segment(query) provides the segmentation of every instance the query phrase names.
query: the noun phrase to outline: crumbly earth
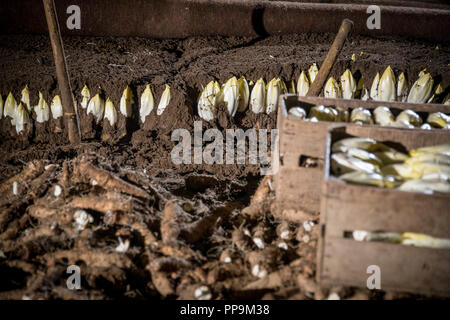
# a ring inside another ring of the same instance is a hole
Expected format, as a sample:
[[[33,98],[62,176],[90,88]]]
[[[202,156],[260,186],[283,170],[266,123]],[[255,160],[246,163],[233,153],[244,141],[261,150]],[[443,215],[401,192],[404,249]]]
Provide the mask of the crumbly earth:
[[[311,230],[300,221],[296,223],[276,220],[270,212],[274,196],[268,179],[261,181],[259,165],[240,165],[172,164],[170,153],[176,143],[170,140],[174,129],[185,128],[193,135],[194,121],[200,121],[195,105],[201,89],[211,80],[225,81],[230,77],[243,75],[249,80],[281,78],[289,82],[312,64],[323,60],[333,39],[331,34],[305,34],[262,38],[218,37],[163,40],[131,38],[94,38],[66,37],[64,42],[73,91],[79,101],[82,87],[87,83],[92,95],[98,92],[111,99],[117,108],[124,88],[129,84],[134,94],[133,118],[119,120],[118,127],[112,128],[105,122],[92,127],[82,108],[78,107],[88,138],[76,147],[69,146],[64,134],[55,132],[55,121],[46,126],[35,124],[26,137],[12,134],[7,121],[1,118],[0,189],[3,195],[0,204],[0,274],[0,298],[17,299],[110,299],[119,298],[194,299],[198,287],[205,286],[213,299],[323,299],[332,291],[344,299],[397,298],[405,295],[348,288],[334,288],[330,291],[319,290],[315,280],[318,219],[313,217]],[[382,72],[389,64],[397,73],[405,71],[410,87],[420,70],[426,68],[448,90],[450,83],[450,47],[448,43],[431,43],[402,39],[379,39],[351,36],[331,73],[336,78],[347,68],[361,73],[369,87],[376,72]],[[0,93],[4,100],[10,90],[18,100],[22,89],[27,83],[31,92],[31,105],[37,104],[39,90],[49,103],[58,92],[50,46],[47,36],[17,36],[0,36]],[[224,134],[226,129],[276,128],[276,113],[255,115],[248,110],[231,119],[221,107],[216,121],[202,122],[202,129],[217,128]],[[172,87],[172,99],[162,116],[156,116],[156,106],[143,124],[138,119],[138,100],[146,84],[150,84],[157,104],[166,83]],[[72,263],[81,267],[82,290],[68,290],[66,269]],[[80,222],[79,209],[88,214],[85,227]],[[252,198],[260,182],[262,196]],[[121,242],[129,245],[125,250],[117,249]]]

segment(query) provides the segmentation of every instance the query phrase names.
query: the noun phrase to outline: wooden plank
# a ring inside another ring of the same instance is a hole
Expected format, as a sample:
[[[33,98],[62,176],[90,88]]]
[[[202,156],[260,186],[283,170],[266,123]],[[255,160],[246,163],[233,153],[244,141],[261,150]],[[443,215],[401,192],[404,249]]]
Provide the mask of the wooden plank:
[[[304,120],[291,119],[287,119],[281,128],[283,134],[280,138],[280,153],[286,154],[290,152],[294,152],[300,154],[311,157],[324,158],[324,143],[329,128],[334,123],[326,122],[320,122],[316,123],[303,121]]]
[[[288,205],[284,208],[296,208],[308,212],[318,212],[320,205],[320,194],[323,170],[316,168],[308,168],[300,167],[292,169],[281,166],[277,175],[276,192],[276,200],[280,202],[286,202]]]
[[[380,267],[381,275],[381,289],[413,292],[450,296],[450,250],[412,247],[394,244],[371,242],[360,242],[349,239],[326,237],[321,274],[321,284],[344,285],[362,287],[366,287],[367,278],[371,275],[366,273],[368,265],[376,265]]]
[[[427,194],[364,186],[353,185],[331,179],[326,182],[326,189],[321,198],[327,198],[326,212],[327,210],[327,236],[342,236],[344,231],[362,230],[373,231],[400,232],[416,232],[443,238],[450,238],[450,194]]]
[[[375,101],[371,100],[364,101],[357,99],[333,99],[321,97],[302,97],[294,95],[290,95],[286,103],[287,106],[292,105],[319,105],[340,107],[346,110],[360,107],[370,109],[374,109],[379,106],[387,106],[396,115],[403,110],[410,109],[417,112],[430,113],[439,112],[450,113],[450,106],[441,104],[436,104],[426,103],[422,104],[398,102]]]

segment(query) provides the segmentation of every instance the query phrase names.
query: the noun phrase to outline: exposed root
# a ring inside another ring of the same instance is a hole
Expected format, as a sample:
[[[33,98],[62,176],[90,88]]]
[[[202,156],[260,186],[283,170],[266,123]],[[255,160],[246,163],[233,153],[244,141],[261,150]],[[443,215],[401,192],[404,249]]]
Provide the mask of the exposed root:
[[[114,175],[113,174],[102,169],[96,167],[87,162],[81,161],[74,169],[74,174],[77,174],[85,179],[92,185],[97,185],[108,191],[111,190],[120,192],[142,198],[146,199],[150,198],[150,195],[142,189],[127,182]]]
[[[126,269],[131,268],[132,264],[133,264],[131,260],[125,256],[119,253],[115,252],[106,252],[98,250],[93,250],[80,249],[76,250],[70,250],[59,251],[52,253],[44,255],[45,260],[62,260],[67,261],[68,264],[76,264],[76,262],[81,261],[85,262],[89,267],[96,268],[107,268],[113,266]]]
[[[168,257],[161,257],[163,258],[159,258],[152,260],[149,266],[149,267],[151,271],[160,272],[175,272],[184,269],[188,269],[192,267],[192,264],[188,261],[184,259],[180,258]]]
[[[39,161],[34,161],[30,162],[24,170],[18,174],[10,178],[3,182],[0,186],[0,194],[8,193],[12,193],[13,185],[14,182],[23,182],[34,179],[41,174],[44,170],[44,165],[43,161],[37,160]]]
[[[260,183],[254,195],[251,200],[250,205],[242,210],[243,214],[251,218],[256,218],[262,215],[267,212],[269,207],[269,203],[268,199],[270,195],[270,184],[273,176],[266,175]]]
[[[151,271],[152,281],[153,284],[160,294],[164,297],[174,294],[175,292],[174,288],[168,276],[164,273],[155,271]]]
[[[102,197],[92,196],[86,196],[84,197],[77,197],[73,198],[71,202],[67,205],[70,207],[77,208],[88,209],[96,211],[103,213],[107,213],[109,211],[113,211],[131,212],[133,209],[132,199],[121,200],[107,199]]]

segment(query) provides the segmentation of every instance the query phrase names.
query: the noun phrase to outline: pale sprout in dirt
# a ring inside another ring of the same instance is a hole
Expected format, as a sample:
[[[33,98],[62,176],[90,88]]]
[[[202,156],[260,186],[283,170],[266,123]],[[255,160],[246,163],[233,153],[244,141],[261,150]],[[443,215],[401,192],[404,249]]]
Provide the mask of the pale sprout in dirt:
[[[85,85],[82,90],[81,92],[82,98],[81,105],[83,109],[86,109],[88,105],[90,98],[90,92],[87,86]]]
[[[325,85],[324,92],[324,97],[327,98],[342,98],[342,95],[341,90],[338,83],[337,82],[333,77],[330,77]]]
[[[251,94],[250,100],[250,104],[251,110],[255,113],[261,113],[265,111],[265,100],[266,90],[264,80],[261,78],[257,80],[257,81],[253,87]]]
[[[99,94],[97,93],[90,101],[87,108],[87,113],[88,115],[92,113],[92,114],[96,120],[97,125],[102,119],[103,119],[105,107],[105,101],[101,98]]]
[[[295,80],[291,80],[288,93],[295,94],[296,94],[296,89]]]
[[[236,77],[231,77],[225,84],[223,88],[223,97],[224,101],[227,111],[230,116],[234,117],[238,109],[239,105],[239,86],[238,81]]]
[[[50,107],[53,119],[58,119],[58,118],[63,116],[63,109],[60,96],[59,95],[55,95],[51,103]]]
[[[331,292],[327,299],[328,300],[340,300],[340,296],[336,293],[333,292],[332,294]]]
[[[209,288],[206,286],[202,286],[198,288],[197,288],[194,293],[194,297],[198,300],[210,300],[212,297],[212,295]]]
[[[220,261],[227,264],[232,262],[232,254],[231,250],[227,249],[225,249],[221,254],[219,260],[220,258]]]
[[[380,74],[377,72],[376,76],[375,76],[373,81],[372,84],[370,91],[370,98],[374,100],[379,100],[378,95],[378,90],[380,79]]]
[[[16,131],[18,135],[21,132],[25,129],[25,125],[31,126],[32,124],[30,117],[26,108],[20,103],[16,110],[15,121]],[[47,121],[48,119],[48,114],[47,116]],[[48,105],[47,108],[48,110]]]
[[[238,80],[239,93],[239,97],[238,112],[243,112],[246,110],[249,103],[249,87],[247,81],[244,76],[241,76]]]
[[[30,98],[30,94],[29,89],[27,84],[22,91],[21,94],[21,102],[24,104],[27,109],[27,111],[31,112]]]
[[[288,250],[288,246],[286,242],[281,242],[277,245],[279,246],[277,247],[283,250]]]
[[[141,96],[140,103],[140,112],[139,110],[140,115],[140,119],[143,124],[145,122],[145,118],[150,114],[154,107],[154,101],[153,94],[151,90],[150,85],[147,84],[145,89]]]
[[[350,70],[346,69],[344,73],[342,75],[340,79],[342,91],[342,95],[344,99],[353,99],[355,95],[357,89],[357,85],[355,80]]]
[[[259,264],[257,264],[253,266],[252,271],[252,275],[261,279],[266,277],[268,273],[265,269],[261,268]]]
[[[385,101],[395,101],[396,99],[396,91],[395,76],[393,71],[390,66],[388,66],[381,77],[378,87],[378,95],[377,93],[378,100]]]
[[[197,109],[198,107],[198,113],[201,118],[207,121],[211,121],[215,118],[216,110],[217,105],[218,105],[221,93],[221,87],[217,81],[210,81],[206,87],[202,92],[199,99]]]
[[[430,74],[423,71],[420,72],[419,78],[413,85],[408,96],[407,101],[409,103],[425,103],[430,96],[433,88],[434,81]]]
[[[129,249],[130,242],[127,238],[124,242],[121,237],[118,238],[119,244],[115,249],[116,252],[123,253],[127,252],[128,248]]]
[[[17,103],[14,97],[11,92],[10,92],[7,97],[4,106],[4,115],[5,117],[8,116],[14,119],[17,107]],[[13,125],[15,123],[14,121]]]
[[[132,104],[134,103],[133,98],[133,94],[130,87],[128,85],[123,92],[120,102],[120,110],[121,114],[128,118],[129,117],[131,117],[132,111]]]
[[[85,211],[83,210],[76,210],[74,214],[74,220],[75,218],[74,226],[77,231],[81,231],[85,229],[86,226],[94,221],[93,217]]]
[[[50,109],[41,92],[39,92],[39,99],[38,103],[34,108],[34,110],[36,114],[36,121],[39,123],[43,123],[49,120],[50,116]]]
[[[266,113],[269,114],[275,110],[276,110],[278,102],[278,99],[280,95],[286,92],[283,88],[285,88],[285,86],[281,79],[279,78],[275,79],[275,78],[268,83],[267,87],[266,108]]]
[[[157,115],[161,115],[164,111],[165,109],[168,105],[170,101],[171,97],[171,88],[167,85],[165,85],[165,89],[162,94],[161,97],[157,110]]]
[[[407,92],[407,84],[405,74],[402,72],[399,76],[397,82],[397,96],[399,100],[400,101],[405,102],[407,98],[408,93]]]
[[[18,183],[19,182],[15,181],[13,183],[13,195],[16,195],[17,196],[19,192],[18,191]]]
[[[55,197],[59,197],[62,193],[62,189],[61,186],[57,185],[55,185],[54,191],[54,195]]]
[[[299,96],[306,96],[307,92],[309,91],[310,85],[309,81],[304,71],[302,71],[298,79],[297,84],[297,92]]]
[[[105,110],[104,119],[109,121],[110,125],[113,126],[117,123],[117,113],[113,103],[108,97],[105,104]]]
[[[310,84],[312,84],[313,83],[319,71],[316,63],[315,63],[308,69],[308,73]]]
[[[265,244],[263,240],[261,238],[257,237],[256,237],[252,239],[254,240],[253,241],[256,246],[260,249],[264,249],[265,248]]]
[[[286,240],[290,239],[290,232],[287,230],[283,231],[282,231],[280,235],[280,238],[284,240]]]
[[[358,81],[357,86],[357,95],[360,95],[361,99],[361,100],[365,101],[369,99],[369,93],[366,87],[365,86],[364,78],[365,77],[361,76]]]

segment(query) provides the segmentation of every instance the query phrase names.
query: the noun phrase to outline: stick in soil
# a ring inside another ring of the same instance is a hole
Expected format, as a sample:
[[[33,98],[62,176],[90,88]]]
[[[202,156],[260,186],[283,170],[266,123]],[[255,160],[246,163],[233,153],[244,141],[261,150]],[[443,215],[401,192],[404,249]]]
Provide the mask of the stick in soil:
[[[80,136],[77,124],[77,116],[70,85],[69,75],[67,71],[67,66],[58,22],[55,9],[54,0],[43,0],[45,14],[47,22],[53,53],[56,69],[56,73],[64,111],[68,130],[69,140],[71,144],[78,144],[80,141]]]
[[[334,40],[330,48],[324,61],[321,66],[317,75],[314,81],[308,91],[306,96],[318,96],[320,93],[325,82],[326,81],[337,58],[344,45],[347,38],[353,26],[353,22],[348,19],[344,19],[339,27],[339,31]]]

